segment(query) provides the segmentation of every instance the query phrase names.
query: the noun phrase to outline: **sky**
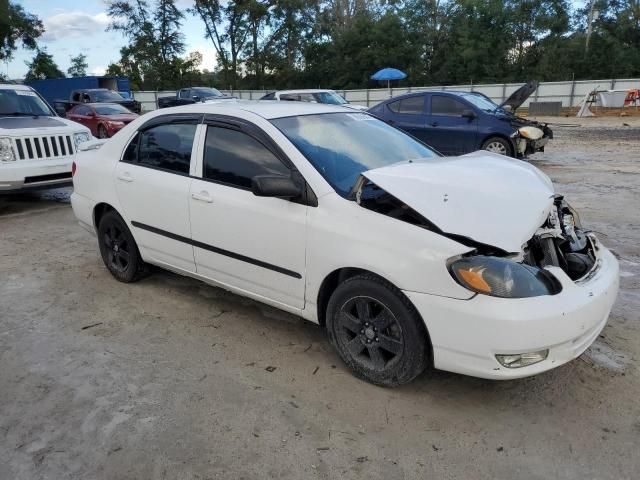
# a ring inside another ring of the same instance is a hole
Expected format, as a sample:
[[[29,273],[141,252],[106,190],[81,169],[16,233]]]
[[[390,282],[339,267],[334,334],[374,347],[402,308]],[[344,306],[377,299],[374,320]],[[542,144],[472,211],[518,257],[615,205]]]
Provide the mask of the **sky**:
[[[109,23],[105,2],[101,0],[13,0],[13,2],[22,5],[26,11],[37,16],[43,21],[46,31],[38,40],[39,46],[46,48],[47,52],[53,56],[60,69],[66,72],[70,65],[70,58],[80,53],[87,54],[88,74],[102,75],[108,65],[119,60],[119,49],[127,43],[120,33],[104,31]],[[204,25],[199,19],[185,12],[185,17],[182,28],[187,46],[186,52],[199,51],[203,56],[202,68],[212,70],[215,65],[215,51],[210,41],[204,38]],[[0,70],[11,79],[23,78],[28,69],[25,63],[33,58],[35,52],[19,48],[15,53],[12,60],[5,64],[0,63]],[[193,2],[189,0],[178,0],[176,6],[185,11]]]
[[[26,11],[36,15],[43,21],[46,31],[39,40],[40,48],[44,47],[64,72],[70,67],[70,57],[83,53],[87,56],[88,74],[102,75],[109,64],[120,60],[119,49],[127,43],[120,33],[104,31],[109,23],[105,2],[101,0],[11,0],[22,5]],[[202,69],[214,70],[216,56],[215,51],[210,41],[204,38],[204,26],[199,19],[185,12],[185,17],[182,28],[187,46],[186,53],[197,51],[203,55]],[[26,62],[31,60],[35,53],[28,50],[18,49],[10,62],[0,65],[0,70],[11,79],[23,78],[27,71]],[[177,6],[184,11],[191,5],[193,0],[177,0]],[[587,0],[573,0],[574,6],[582,6]]]

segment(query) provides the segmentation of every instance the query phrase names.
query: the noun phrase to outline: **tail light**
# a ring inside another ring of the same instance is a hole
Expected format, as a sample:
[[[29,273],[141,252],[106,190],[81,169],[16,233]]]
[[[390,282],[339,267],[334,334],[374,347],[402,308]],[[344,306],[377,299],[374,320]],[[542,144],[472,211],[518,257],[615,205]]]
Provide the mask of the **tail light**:
[[[77,169],[75,161],[72,164],[71,170],[72,176],[72,177],[75,176],[76,170]]]

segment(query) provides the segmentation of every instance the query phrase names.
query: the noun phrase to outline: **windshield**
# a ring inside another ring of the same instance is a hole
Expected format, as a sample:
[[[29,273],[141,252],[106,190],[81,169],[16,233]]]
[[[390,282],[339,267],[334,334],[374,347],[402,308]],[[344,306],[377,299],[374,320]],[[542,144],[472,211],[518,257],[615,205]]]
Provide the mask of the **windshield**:
[[[482,110],[489,112],[494,112],[500,107],[494,103],[489,99],[482,95],[474,94],[470,93],[470,94],[461,95],[464,99],[471,103]]]
[[[214,88],[195,88],[193,89],[192,90],[192,95],[197,96],[201,98],[218,97],[223,95],[220,91]]]
[[[133,113],[124,106],[116,104],[108,104],[106,105],[95,106],[95,110],[98,114],[103,115],[129,114]]]
[[[53,116],[53,113],[48,106],[34,91],[26,90],[0,89],[0,115],[4,115],[29,116],[33,115],[42,116]]]
[[[312,94],[319,103],[328,104],[340,105],[348,103],[342,96],[334,92],[320,92]]]
[[[406,134],[367,114],[361,113],[332,113],[279,118],[271,121],[298,149],[341,196],[346,197],[362,172],[404,161],[438,157],[434,151]]]
[[[94,96],[96,101],[102,102],[107,101],[121,101],[125,99],[119,94],[115,92],[111,91],[106,91],[108,90],[102,91],[99,90],[94,92]]]

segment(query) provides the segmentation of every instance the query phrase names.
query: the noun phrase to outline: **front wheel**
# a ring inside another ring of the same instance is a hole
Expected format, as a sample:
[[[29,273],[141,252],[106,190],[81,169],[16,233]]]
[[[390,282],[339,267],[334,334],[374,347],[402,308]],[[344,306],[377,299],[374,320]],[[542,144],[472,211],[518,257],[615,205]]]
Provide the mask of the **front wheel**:
[[[101,139],[105,139],[109,138],[108,135],[108,133],[106,129],[103,125],[100,125],[99,124],[97,134],[98,132],[98,138]]]
[[[145,275],[147,271],[146,265],[143,261],[135,241],[124,220],[114,211],[109,211],[101,218],[98,228],[98,240],[101,255],[106,267],[115,278],[122,282],[128,283],[137,281]]]
[[[492,137],[485,141],[482,146],[482,150],[484,150],[508,156],[512,156],[512,148],[509,142],[503,138],[499,137]]]
[[[329,338],[343,360],[351,369],[355,375],[377,385],[391,387],[410,382],[426,368],[428,361],[428,343],[426,333],[421,319],[414,307],[400,291],[384,280],[374,275],[366,274],[350,278],[338,286],[329,301],[326,320]]]

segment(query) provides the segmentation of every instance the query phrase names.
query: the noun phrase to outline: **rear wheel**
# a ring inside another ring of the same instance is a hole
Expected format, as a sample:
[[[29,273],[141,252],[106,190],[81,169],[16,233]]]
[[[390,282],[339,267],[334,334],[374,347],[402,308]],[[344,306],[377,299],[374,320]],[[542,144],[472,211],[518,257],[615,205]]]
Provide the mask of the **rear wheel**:
[[[100,221],[98,229],[98,239],[101,255],[106,267],[117,280],[127,283],[136,281],[143,277],[147,272],[147,268],[141,257],[136,243],[131,233],[127,227],[123,219],[114,211],[110,211],[104,214]]]
[[[483,143],[482,149],[488,151],[508,156],[512,156],[512,148],[508,141],[503,138],[499,137],[491,137]]]
[[[103,125],[99,125],[97,130],[98,136],[98,138],[102,139],[106,139],[109,138],[108,135],[108,133],[106,129]]]
[[[422,372],[427,365],[428,346],[425,329],[419,316],[412,304],[400,291],[384,280],[374,275],[364,274],[349,279],[339,285],[331,297],[327,309],[327,328],[330,339],[342,359],[352,370],[355,375],[377,385],[386,386],[395,386],[409,382]]]

